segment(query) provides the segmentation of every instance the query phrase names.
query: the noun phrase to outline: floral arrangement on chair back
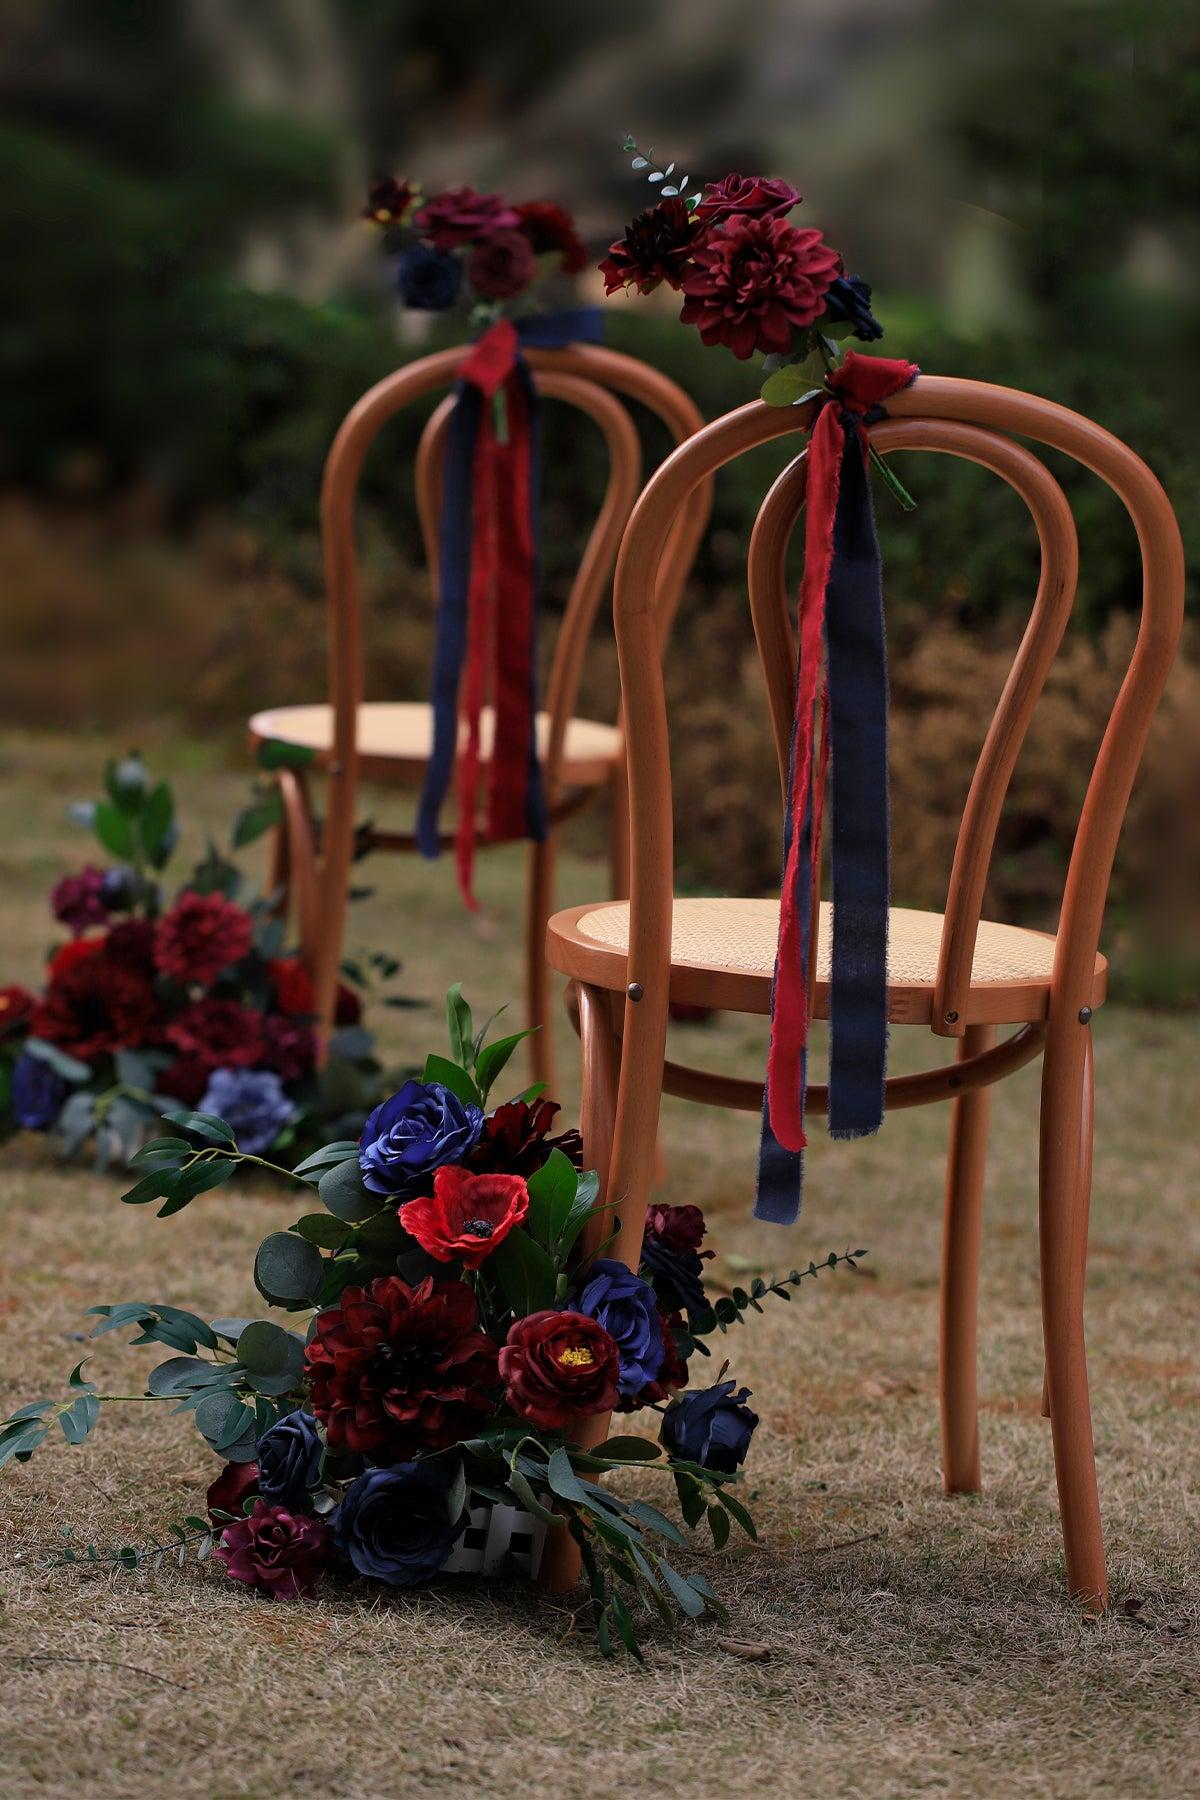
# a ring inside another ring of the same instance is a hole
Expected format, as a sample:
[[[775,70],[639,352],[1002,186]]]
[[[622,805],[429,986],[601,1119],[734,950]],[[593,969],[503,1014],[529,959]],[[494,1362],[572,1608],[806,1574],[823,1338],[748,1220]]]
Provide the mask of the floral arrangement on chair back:
[[[553,1133],[558,1107],[534,1089],[496,1106],[491,1094],[523,1032],[488,1042],[456,986],[448,996],[450,1056],[430,1055],[422,1073],[373,1110],[358,1141],[334,1142],[303,1161],[289,1177],[316,1207],[262,1241],[253,1266],[258,1293],[297,1328],[268,1319],[212,1319],[142,1300],[94,1306],[95,1335],[125,1329],[172,1352],[147,1378],[146,1396],[190,1417],[223,1466],[207,1493],[208,1517],[192,1514],[147,1549],[67,1548],[57,1559],[136,1567],[165,1553],[215,1555],[229,1577],[276,1598],[292,1599],[354,1577],[405,1590],[443,1571],[481,1566],[464,1553],[467,1537],[489,1537],[489,1511],[519,1518],[509,1570],[533,1571],[539,1537],[566,1530],[580,1547],[600,1649],[641,1655],[637,1618],[724,1611],[708,1580],[667,1560],[689,1540],[660,1506],[601,1485],[608,1471],[637,1469],[664,1482],[687,1526],[705,1524],[718,1551],[736,1527],[753,1537],[754,1522],[735,1490],[758,1418],[722,1364],[714,1384],[689,1389],[691,1368],[718,1338],[822,1267],[854,1266],[861,1250],[709,1299],[705,1286],[705,1221],[696,1206],[650,1208],[640,1272],[583,1249],[585,1229],[596,1218],[597,1176],[582,1171],[579,1133]],[[163,1199],[162,1214],[176,1211],[246,1155],[226,1121],[196,1112],[175,1116],[175,1135],[149,1143],[135,1159],[147,1172],[125,1200]],[[110,1397],[99,1393],[78,1366],[63,1400],[25,1405],[0,1427],[0,1462],[29,1459],[57,1421],[69,1444],[84,1441]],[[625,1434],[580,1450],[581,1427],[649,1406],[661,1414],[658,1443]]]
[[[110,866],[87,865],[57,882],[50,895],[51,914],[71,935],[51,948],[43,993],[15,985],[0,988],[0,1139],[18,1128],[50,1133],[66,1158],[92,1143],[98,1168],[128,1162],[169,1107],[218,1112],[233,1125],[246,1152],[296,1160],[332,1130],[357,1129],[383,1090],[384,1075],[362,1021],[363,997],[346,984],[339,986],[337,1020],[325,1064],[318,1070],[312,981],[300,957],[285,948],[283,923],[273,915],[272,896],[252,892],[235,862],[212,844],[171,900],[162,881],[180,838],[174,794],[135,753],[107,764],[103,797],[71,807],[71,816],[94,832]],[[261,781],[231,828],[231,850],[239,850],[278,821],[278,789]],[[393,958],[374,956],[353,968],[358,983],[390,981],[400,968]],[[305,752],[264,744],[262,756],[268,767]],[[204,1185],[214,1186],[234,1173],[232,1166],[204,1171]]]

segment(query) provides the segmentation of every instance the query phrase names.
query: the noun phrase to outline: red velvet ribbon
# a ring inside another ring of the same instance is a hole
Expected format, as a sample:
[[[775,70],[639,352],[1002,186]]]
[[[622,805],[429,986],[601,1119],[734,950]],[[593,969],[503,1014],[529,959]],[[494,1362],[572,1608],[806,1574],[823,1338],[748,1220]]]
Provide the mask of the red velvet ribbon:
[[[785,1150],[799,1151],[807,1145],[803,1116],[803,1057],[808,1031],[808,954],[796,901],[804,817],[812,787],[811,870],[814,910],[810,928],[815,937],[823,799],[829,754],[827,696],[823,705],[817,779],[813,784],[814,719],[841,468],[848,419],[854,422],[865,459],[869,448],[860,421],[883,401],[910,385],[918,372],[914,364],[851,352],[827,380],[828,395],[812,427],[808,457],[804,570],[799,599],[799,651],[788,855],[781,892],[781,914],[766,1092],[772,1131]]]

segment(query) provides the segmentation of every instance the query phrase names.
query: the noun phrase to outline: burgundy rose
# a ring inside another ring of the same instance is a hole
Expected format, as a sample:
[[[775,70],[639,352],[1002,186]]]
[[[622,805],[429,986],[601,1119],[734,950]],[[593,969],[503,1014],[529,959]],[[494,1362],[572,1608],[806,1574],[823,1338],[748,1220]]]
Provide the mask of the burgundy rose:
[[[513,1323],[499,1357],[500,1374],[506,1385],[506,1398],[513,1411],[541,1429],[552,1430],[566,1427],[574,1417],[610,1411],[617,1403],[620,1359],[616,1342],[598,1321],[572,1311],[541,1311]]]
[[[52,890],[50,904],[53,916],[78,935],[91,926],[103,924],[107,917],[108,908],[105,902],[105,872],[89,864],[77,873],[63,877]]]
[[[733,215],[783,217],[802,200],[801,194],[783,179],[757,176],[746,177],[734,172],[719,182],[706,184],[700,203],[696,209],[697,216],[713,224],[726,220]]]
[[[734,218],[699,249],[681,284],[685,298],[680,321],[697,326],[704,344],[726,344],[739,359],[748,359],[755,351],[784,352],[790,349],[794,332],[808,327],[822,314],[825,294],[840,271],[841,259],[815,229],[795,230],[777,218]]]
[[[208,1069],[257,1066],[263,1047],[262,1017],[233,999],[206,997],[187,1005],[167,1027],[167,1040],[185,1057],[204,1063]]]
[[[570,214],[554,202],[535,201],[518,205],[515,209],[518,219],[518,229],[525,234],[536,255],[557,252],[562,256],[561,270],[568,275],[580,272],[586,265],[588,258],[587,249],[577,232]]]
[[[582,1140],[578,1131],[573,1129],[552,1138],[548,1135],[552,1122],[560,1109],[558,1104],[543,1098],[532,1102],[517,1100],[501,1105],[485,1118],[480,1140],[467,1159],[469,1166],[476,1171],[494,1170],[528,1177],[541,1168],[554,1148],[560,1148],[578,1168],[582,1166]]]
[[[656,1239],[677,1256],[694,1251],[706,1259],[713,1257],[713,1251],[700,1252],[700,1246],[706,1233],[706,1223],[701,1209],[694,1205],[675,1206],[651,1203],[646,1209],[645,1237]]]
[[[317,1048],[315,1035],[309,1026],[285,1014],[271,1014],[260,1019],[261,1047],[258,1066],[276,1072],[284,1082],[295,1082],[311,1071],[315,1064]]]
[[[311,1596],[320,1573],[330,1558],[331,1538],[327,1525],[317,1517],[294,1513],[281,1506],[269,1506],[260,1499],[249,1516],[226,1526],[214,1551],[230,1577],[270,1594],[273,1598],[287,1600]]]
[[[415,215],[414,223],[419,232],[437,248],[445,250],[492,236],[495,232],[515,229],[519,223],[518,213],[498,194],[480,194],[468,185],[447,190],[428,201]]]
[[[20,1030],[26,1026],[38,1002],[35,994],[16,984],[0,987],[0,1037]]]
[[[143,976],[110,960],[101,944],[53,974],[47,992],[30,1019],[30,1031],[85,1063],[114,1051],[119,1047],[135,1048],[161,1039],[162,1019],[160,1006],[150,983]]]
[[[179,1057],[156,1077],[155,1086],[157,1092],[178,1100],[183,1105],[193,1108],[198,1107],[208,1085],[212,1070],[207,1060],[194,1056]]]
[[[616,1409],[621,1412],[630,1412],[663,1402],[673,1393],[686,1387],[689,1377],[688,1365],[678,1347],[676,1331],[684,1326],[683,1315],[677,1311],[669,1315],[660,1312],[660,1321],[665,1355],[655,1379],[645,1385],[635,1395],[622,1397]]]
[[[382,227],[400,226],[404,224],[419,196],[419,190],[413,183],[393,177],[374,180],[368,187],[368,199],[362,217]]]
[[[247,912],[218,894],[201,894],[186,890],[155,926],[155,957],[157,969],[181,983],[210,983],[224,969],[241,960],[250,950],[253,940],[253,923]]]
[[[605,291],[609,294],[632,285],[642,294],[649,294],[663,281],[676,290],[680,288],[686,265],[706,238],[709,226],[689,211],[683,198],[669,197],[636,217],[626,228],[623,238],[614,242],[599,267],[605,278]]]
[[[467,279],[474,291],[486,300],[501,300],[514,297],[528,287],[537,274],[536,257],[529,239],[518,229],[496,232],[473,250],[467,265]]]
[[[224,1522],[218,1520],[217,1513],[225,1513],[238,1520],[243,1514],[243,1503],[249,1497],[258,1495],[258,1464],[253,1461],[244,1463],[227,1463],[220,1474],[210,1485],[206,1494],[206,1505],[209,1516],[215,1524]]]
[[[467,1268],[476,1269],[526,1216],[529,1204],[528,1187],[519,1175],[493,1173],[473,1174],[461,1166],[443,1166],[434,1173],[432,1195],[415,1197],[401,1206],[398,1217],[402,1226],[436,1261],[459,1261]]]
[[[314,1337],[306,1349],[307,1372],[312,1382],[311,1409],[326,1428],[330,1447],[368,1453],[377,1460],[402,1460],[420,1449],[441,1449],[470,1434],[494,1405],[497,1349],[478,1327],[477,1305],[469,1288],[461,1282],[427,1279],[414,1287],[395,1275],[344,1290],[340,1305],[318,1314]]]

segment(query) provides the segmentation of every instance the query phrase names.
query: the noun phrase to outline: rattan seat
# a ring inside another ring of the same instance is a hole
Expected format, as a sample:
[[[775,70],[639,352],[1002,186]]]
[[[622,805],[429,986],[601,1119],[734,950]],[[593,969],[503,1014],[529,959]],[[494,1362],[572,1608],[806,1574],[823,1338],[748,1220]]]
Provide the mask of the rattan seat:
[[[674,899],[672,913],[670,996],[678,1002],[767,1013],[779,922],[779,900],[708,897]],[[972,967],[968,1022],[1030,1022],[1045,1018],[1055,949],[1053,935],[990,921],[980,921]],[[549,924],[548,953],[553,965],[565,973],[611,988],[623,987],[629,932],[628,902],[574,908],[556,915]],[[895,908],[889,913],[889,1016],[897,1023],[930,1022],[943,923],[941,913]],[[818,939],[815,1012],[826,1017],[832,943],[832,906],[822,902]],[[1105,958],[1096,956],[1092,1005],[1104,999]]]

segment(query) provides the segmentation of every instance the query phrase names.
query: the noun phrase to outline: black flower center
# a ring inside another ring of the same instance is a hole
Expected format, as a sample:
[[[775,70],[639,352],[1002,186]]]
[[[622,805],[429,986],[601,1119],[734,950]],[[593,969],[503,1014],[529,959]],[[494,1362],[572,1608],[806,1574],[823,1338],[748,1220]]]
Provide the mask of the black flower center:
[[[485,1219],[477,1218],[465,1222],[462,1229],[467,1234],[482,1240],[490,1239],[494,1235],[495,1227],[493,1223]]]
[[[372,1374],[382,1387],[403,1385],[430,1368],[434,1359],[431,1346],[425,1343],[411,1341],[402,1343],[386,1342],[379,1345],[372,1360]]]

